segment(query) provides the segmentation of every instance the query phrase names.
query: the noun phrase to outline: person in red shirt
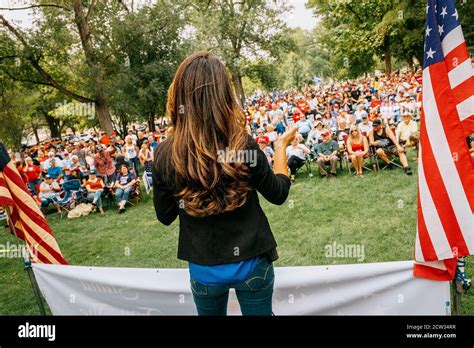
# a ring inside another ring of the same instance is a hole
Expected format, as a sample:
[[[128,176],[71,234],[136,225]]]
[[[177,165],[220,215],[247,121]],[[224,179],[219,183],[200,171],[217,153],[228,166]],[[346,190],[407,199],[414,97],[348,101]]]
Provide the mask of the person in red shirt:
[[[38,188],[41,183],[41,178],[40,180],[41,172],[41,168],[33,163],[33,161],[31,157],[26,157],[25,161],[25,165],[23,168],[23,174],[25,178],[27,185],[34,196],[38,195]]]
[[[21,160],[17,160],[15,163],[16,168],[25,183],[26,183],[26,178],[23,169],[23,161]]]
[[[89,174],[89,178],[85,181],[84,185],[87,190],[87,200],[92,201],[92,205],[98,208],[101,214],[105,214],[102,207],[102,203],[101,196],[104,190],[105,185],[103,181],[100,177],[97,177],[97,170],[91,170]]]
[[[304,114],[309,110],[309,104],[307,102],[304,98],[300,98],[300,99],[297,104],[298,109]]]
[[[257,131],[257,138],[256,136],[255,140],[257,143],[261,140],[265,140],[267,144],[268,142],[269,144],[270,140],[268,136],[264,134],[264,130],[263,128],[259,128]]]
[[[370,104],[370,107],[374,109],[376,109],[380,107],[381,105],[381,101],[374,96],[372,96],[372,100]]]
[[[106,146],[108,146],[110,143],[110,137],[105,133],[101,136],[100,141],[100,143]]]
[[[370,109],[370,112],[368,116],[369,121],[372,122],[376,119],[379,119],[379,116],[376,110],[377,109]]]
[[[293,112],[292,118],[294,123],[297,123],[301,118],[301,113],[300,108],[299,110],[296,106],[294,109],[293,107],[292,114]]]

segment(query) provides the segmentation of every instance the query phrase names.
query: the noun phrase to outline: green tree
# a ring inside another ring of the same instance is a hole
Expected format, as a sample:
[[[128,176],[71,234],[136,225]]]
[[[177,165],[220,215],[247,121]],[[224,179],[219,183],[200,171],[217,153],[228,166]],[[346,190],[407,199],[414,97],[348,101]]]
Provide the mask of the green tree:
[[[251,72],[256,69],[246,70],[249,65],[258,58],[275,58],[284,53],[291,44],[288,33],[288,28],[281,17],[289,11],[288,1],[266,0],[215,0],[217,1],[194,2],[191,8],[191,14],[192,22],[196,29],[195,38],[196,48],[215,51],[224,61],[231,74],[236,92],[242,104],[245,100],[245,95],[242,83],[242,79],[246,71]]]
[[[425,9],[424,0],[401,0],[394,2],[382,0],[309,0],[307,6],[314,9],[315,13],[323,17],[322,24],[324,31],[321,41],[334,57],[332,59],[336,66],[341,71],[341,75],[356,76],[364,72],[370,71],[374,65],[374,55],[384,60],[385,72],[389,74],[392,70],[392,60],[394,56],[411,64],[413,58],[422,59],[423,35]]]
[[[0,26],[5,30],[1,38],[9,42],[4,44],[0,53],[0,68],[14,78],[25,76],[22,80],[54,87],[68,98],[84,103],[94,103],[98,120],[103,130],[110,134],[113,128],[111,115],[109,110],[110,102],[109,87],[117,70],[117,62],[121,61],[125,49],[144,36],[148,37],[159,32],[169,25],[176,26],[179,10],[176,5],[181,1],[161,0],[151,7],[167,8],[167,14],[157,13],[153,27],[147,26],[124,1],[66,0],[48,6],[41,1],[29,7],[39,9],[41,16],[38,16],[33,30],[25,31],[20,29],[0,15]],[[12,63],[18,59],[30,65],[30,72],[21,63],[22,74],[17,72],[18,68]],[[124,34],[127,30],[134,33],[125,38]],[[155,42],[155,45],[163,45],[163,42]]]

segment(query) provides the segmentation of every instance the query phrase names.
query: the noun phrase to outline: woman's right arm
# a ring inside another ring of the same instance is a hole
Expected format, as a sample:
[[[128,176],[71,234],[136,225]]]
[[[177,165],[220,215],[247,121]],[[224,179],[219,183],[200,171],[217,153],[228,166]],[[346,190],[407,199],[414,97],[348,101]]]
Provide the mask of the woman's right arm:
[[[249,150],[256,152],[256,165],[250,164],[250,170],[253,184],[257,191],[261,193],[263,197],[273,204],[280,205],[284,203],[288,196],[291,183],[288,177],[286,154],[286,146],[291,141],[295,134],[297,128],[294,128],[282,135],[275,143],[275,151],[273,167],[273,171],[268,162],[266,156],[253,139],[249,139],[250,143]]]

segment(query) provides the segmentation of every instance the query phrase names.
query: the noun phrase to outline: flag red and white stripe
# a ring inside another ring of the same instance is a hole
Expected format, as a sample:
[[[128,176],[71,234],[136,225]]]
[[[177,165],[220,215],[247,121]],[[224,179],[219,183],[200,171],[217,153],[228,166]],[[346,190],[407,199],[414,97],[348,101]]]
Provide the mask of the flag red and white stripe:
[[[29,192],[14,164],[9,158],[3,145],[0,143],[0,167],[4,167],[0,169],[0,204],[8,207],[11,214],[11,219],[10,224],[13,223],[18,237],[25,241],[32,262],[36,263],[53,264],[68,264],[62,254],[52,231],[37,204]]]
[[[420,128],[418,207],[417,233],[416,238],[414,275],[435,280],[453,280],[456,270],[457,258],[474,254],[474,167],[466,140],[467,135],[474,133],[474,88],[473,71],[462,32],[454,2],[441,4],[438,0],[428,0],[427,11],[427,27],[425,43],[425,58],[423,74],[422,113]]]

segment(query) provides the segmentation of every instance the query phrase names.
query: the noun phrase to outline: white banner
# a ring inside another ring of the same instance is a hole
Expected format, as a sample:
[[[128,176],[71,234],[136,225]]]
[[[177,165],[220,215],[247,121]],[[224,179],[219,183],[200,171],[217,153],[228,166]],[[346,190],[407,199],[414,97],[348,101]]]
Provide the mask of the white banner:
[[[438,282],[412,277],[413,260],[383,263],[293,267],[275,267],[275,290],[273,300],[273,310],[276,315],[450,315],[450,282]],[[42,292],[53,314],[59,315],[196,315],[189,282],[189,274],[187,269],[150,269],[94,267],[54,265],[34,265],[33,269]],[[239,305],[232,289],[229,301],[229,314],[240,314]]]

